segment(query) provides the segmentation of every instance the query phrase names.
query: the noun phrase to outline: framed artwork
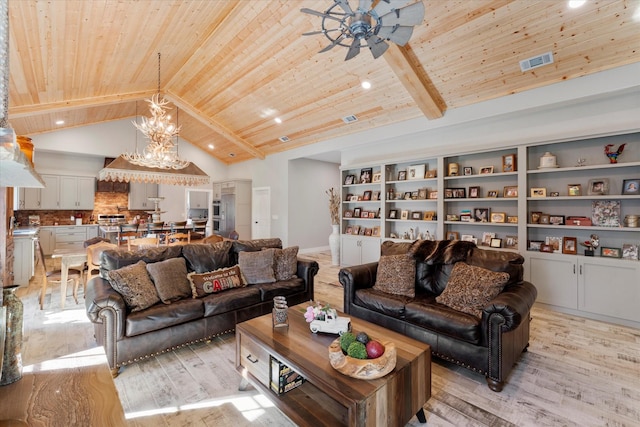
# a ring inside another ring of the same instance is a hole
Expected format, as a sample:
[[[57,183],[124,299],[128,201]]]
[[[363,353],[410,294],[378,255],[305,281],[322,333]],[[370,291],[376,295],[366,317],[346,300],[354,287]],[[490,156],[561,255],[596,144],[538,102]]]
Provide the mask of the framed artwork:
[[[437,170],[435,169],[433,170],[427,170],[425,173],[425,178],[436,178],[437,176]]]
[[[453,162],[448,164],[448,176],[458,176],[459,174],[459,167],[458,163]]]
[[[480,170],[480,174],[492,174],[494,169],[494,167],[492,166],[485,166],[487,167],[482,167]]]
[[[560,195],[560,193],[558,192],[549,192],[549,197],[559,197]]]
[[[463,241],[468,241],[475,242],[473,241],[478,240],[472,235],[465,234],[461,236],[460,240]]]
[[[353,227],[351,226],[347,226],[345,230],[345,234],[353,234]]]
[[[623,244],[622,249],[622,257],[623,259],[632,260],[638,260],[638,245],[630,244]]]
[[[446,216],[446,220],[455,222],[456,221],[460,221],[460,219],[458,215],[456,214],[447,214]]]
[[[345,200],[346,202],[347,200],[347,202],[351,200],[351,197],[354,195],[350,193],[346,195]]]
[[[550,215],[548,214],[541,213],[540,216],[539,220],[539,224],[550,224]]]
[[[453,189],[449,188],[447,188],[445,189],[445,193],[444,195],[445,199],[452,198],[453,198]]]
[[[462,213],[461,212],[460,217],[461,222],[471,222],[471,220],[472,218],[470,213]]]
[[[349,218],[353,217],[353,211],[351,210],[345,210],[344,215],[345,218]]]
[[[350,201],[351,202],[357,202],[359,200],[357,195],[352,195],[351,194],[349,202]]]
[[[437,199],[438,197],[438,192],[436,191],[429,191],[428,194],[428,199]]]
[[[423,164],[421,165],[413,165],[408,167],[408,178],[409,180],[420,179],[424,179],[425,173],[425,165]]]
[[[490,246],[492,248],[501,248],[502,246],[502,239],[500,238],[491,238],[489,247]]]
[[[403,220],[407,220],[408,218],[408,214],[409,216],[408,210],[403,210],[401,211],[401,215],[400,219]]]
[[[355,175],[347,175],[345,176],[344,185],[350,185],[354,184],[355,179]]]
[[[554,253],[554,250],[552,245],[543,243],[543,244],[540,245],[540,252]]]
[[[360,179],[360,183],[371,183],[372,181],[372,168],[364,168],[362,169],[361,170]]]
[[[491,215],[491,222],[494,223],[505,223],[506,221],[506,213],[502,212],[492,212]]]
[[[530,191],[531,197],[546,197],[546,188],[531,188]]]
[[[406,200],[411,200],[412,198],[412,193],[408,191],[404,193],[403,199]]]
[[[444,240],[459,240],[459,233],[454,231],[448,231],[446,234],[446,239]]]
[[[582,194],[582,189],[581,184],[569,184],[568,187],[568,195],[571,196],[581,196]]]
[[[432,221],[435,219],[436,213],[435,211],[425,211],[423,215],[423,220],[428,221]]]
[[[377,201],[380,200],[380,191],[373,191],[371,200],[373,201]]]
[[[418,199],[423,200],[427,198],[427,189],[425,188],[423,189],[419,189],[418,192]]]
[[[364,231],[364,235],[367,236],[371,236],[372,234],[372,228],[365,228]]]
[[[549,224],[554,225],[565,225],[565,216],[561,215],[549,215]]]
[[[496,190],[495,190],[488,191],[487,196],[487,197],[492,198],[497,198],[498,196],[498,191]]]
[[[511,223],[516,224],[518,223],[518,216],[509,216],[508,214],[507,219],[507,223]]]
[[[518,187],[516,186],[505,186],[503,192],[503,197],[508,198],[514,198],[518,197]]]
[[[575,237],[563,237],[562,244],[562,253],[567,254],[577,254],[577,238]]]
[[[353,212],[353,217],[358,218],[360,218],[362,213],[361,208],[355,208]]]
[[[620,248],[601,247],[601,256],[604,257],[621,258],[622,256],[622,252]]]
[[[464,188],[453,188],[449,189],[446,190],[452,190],[452,198],[465,198],[466,196],[466,189]]]
[[[474,212],[474,218],[476,222],[489,222],[489,218],[490,210],[489,208],[475,208],[473,212]]]
[[[372,236],[376,236],[376,237],[380,236],[380,226],[374,226],[372,232]]]
[[[416,200],[418,199],[419,191],[415,190],[417,191],[412,191],[411,194],[411,200]]]
[[[623,180],[622,194],[625,195],[636,195],[640,194],[640,178],[636,179],[627,179]]]
[[[399,217],[397,216],[398,212],[397,209],[391,209],[389,212],[388,218],[391,219],[396,219]]]
[[[516,154],[510,154],[502,156],[502,168],[503,172],[512,172],[517,171],[517,167]]]
[[[550,245],[552,246],[553,250],[553,252],[560,253],[562,250],[562,244],[563,238],[561,237],[551,236],[547,236],[545,239],[545,244]]]
[[[513,249],[518,247],[518,236],[514,235],[507,235],[505,241],[505,248]]]
[[[360,227],[359,230],[358,235],[365,235],[366,228],[364,227]]]
[[[358,235],[360,231],[360,226],[356,225],[352,227],[352,233],[350,234],[357,235]]]
[[[381,172],[375,172],[372,177],[372,181],[373,183],[380,182],[381,180]]]
[[[406,180],[407,176],[407,174],[406,170],[404,171],[399,171],[398,174],[398,181],[401,181]]]
[[[484,232],[483,235],[481,245],[484,246],[490,246],[491,242],[491,239],[495,238],[495,233],[491,232]]]
[[[609,195],[609,178],[597,178],[589,180],[588,185],[588,195]]]
[[[540,251],[541,247],[542,243],[543,244],[545,243],[543,241],[533,240],[529,240],[528,243],[528,250],[533,251]]]
[[[468,176],[473,175],[473,168],[471,167],[463,167],[463,175]]]
[[[363,201],[369,201],[371,200],[372,192],[373,191],[368,190],[363,192]]]
[[[620,216],[621,202],[618,200],[601,200],[597,201],[592,201],[592,226],[615,227],[620,227]]]
[[[411,219],[414,220],[421,220],[422,218],[422,212],[420,211],[412,211],[411,215]]]
[[[538,224],[540,220],[540,215],[541,217],[542,212],[537,212],[537,211],[535,212],[531,212],[531,216],[530,221],[531,224]]]
[[[478,186],[472,186],[470,187],[469,188],[469,198],[478,198],[480,194],[480,187]]]

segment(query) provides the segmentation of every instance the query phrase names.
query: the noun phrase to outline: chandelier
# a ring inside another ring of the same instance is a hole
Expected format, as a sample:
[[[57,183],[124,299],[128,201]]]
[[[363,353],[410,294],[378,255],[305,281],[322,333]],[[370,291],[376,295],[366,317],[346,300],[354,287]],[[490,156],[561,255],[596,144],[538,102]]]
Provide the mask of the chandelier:
[[[147,100],[149,108],[152,117],[142,117],[140,125],[136,121],[132,122],[137,129],[145,135],[148,140],[148,143],[141,154],[136,149],[136,153],[123,153],[122,156],[131,163],[136,165],[164,169],[183,169],[189,165],[189,161],[181,159],[178,155],[178,148],[177,143],[180,127],[171,122],[171,116],[167,113],[169,101],[160,97],[160,64],[161,54],[158,52],[158,93]]]

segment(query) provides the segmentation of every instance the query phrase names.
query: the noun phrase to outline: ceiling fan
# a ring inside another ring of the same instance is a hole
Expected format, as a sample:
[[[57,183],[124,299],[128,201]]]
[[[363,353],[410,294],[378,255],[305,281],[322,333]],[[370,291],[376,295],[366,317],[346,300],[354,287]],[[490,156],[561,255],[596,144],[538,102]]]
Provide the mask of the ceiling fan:
[[[359,0],[358,6],[355,10],[350,7],[348,0],[334,0],[334,4],[324,12],[320,12],[303,7],[300,12],[322,17],[322,30],[304,33],[303,35],[310,35],[323,34],[332,42],[318,53],[327,52],[337,45],[349,48],[345,60],[351,59],[358,54],[363,44],[369,48],[374,58],[380,57],[390,47],[386,41],[391,41],[401,46],[405,45],[411,37],[414,26],[422,23],[425,11],[422,1],[407,5],[412,0],[378,0],[376,5],[372,8],[374,0]]]

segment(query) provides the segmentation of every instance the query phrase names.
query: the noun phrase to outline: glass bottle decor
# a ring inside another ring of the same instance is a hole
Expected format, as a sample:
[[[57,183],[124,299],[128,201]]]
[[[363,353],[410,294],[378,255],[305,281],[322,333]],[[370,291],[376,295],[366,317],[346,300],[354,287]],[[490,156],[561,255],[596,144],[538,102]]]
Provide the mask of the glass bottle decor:
[[[274,299],[274,307],[272,311],[273,327],[275,328],[288,327],[288,308],[285,296],[275,296]]]

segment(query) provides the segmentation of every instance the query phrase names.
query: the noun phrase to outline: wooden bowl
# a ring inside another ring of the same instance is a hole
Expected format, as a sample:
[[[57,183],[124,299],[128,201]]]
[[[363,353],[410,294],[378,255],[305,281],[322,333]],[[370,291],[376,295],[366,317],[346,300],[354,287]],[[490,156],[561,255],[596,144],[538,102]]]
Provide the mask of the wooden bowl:
[[[338,337],[329,347],[329,359],[332,367],[343,374],[355,378],[369,380],[380,378],[393,370],[396,364],[396,348],[394,343],[390,342],[380,342],[385,348],[384,354],[378,358],[372,359],[358,359],[345,355],[342,351],[340,344],[340,340]]]

